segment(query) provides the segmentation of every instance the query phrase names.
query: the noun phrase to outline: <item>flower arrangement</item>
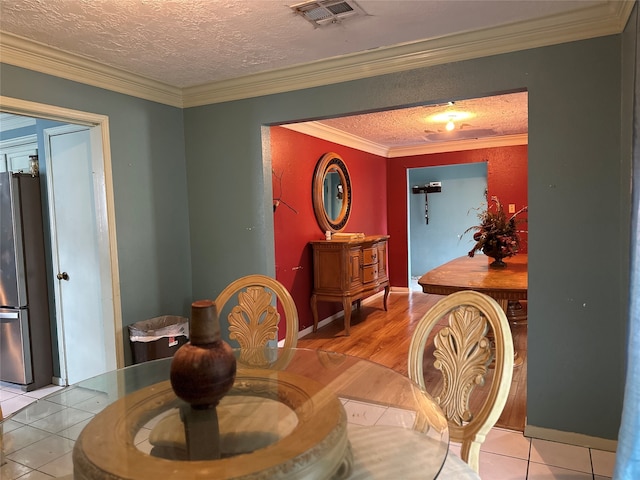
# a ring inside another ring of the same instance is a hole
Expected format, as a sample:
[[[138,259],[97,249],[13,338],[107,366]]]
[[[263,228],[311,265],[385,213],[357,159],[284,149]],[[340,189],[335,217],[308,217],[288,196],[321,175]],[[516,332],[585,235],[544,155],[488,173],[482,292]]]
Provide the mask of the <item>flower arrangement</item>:
[[[517,228],[517,224],[527,220],[517,219],[517,216],[528,211],[528,207],[524,207],[509,217],[507,217],[502,205],[496,196],[491,196],[492,203],[488,205],[486,209],[477,215],[480,220],[480,224],[471,227],[466,230],[463,235],[470,231],[474,230],[473,239],[476,242],[473,247],[468,253],[469,257],[473,257],[476,251],[481,251],[486,255],[496,260],[490,266],[497,267],[502,267],[506,265],[501,259],[510,257],[514,255],[518,252],[520,244],[519,232]]]

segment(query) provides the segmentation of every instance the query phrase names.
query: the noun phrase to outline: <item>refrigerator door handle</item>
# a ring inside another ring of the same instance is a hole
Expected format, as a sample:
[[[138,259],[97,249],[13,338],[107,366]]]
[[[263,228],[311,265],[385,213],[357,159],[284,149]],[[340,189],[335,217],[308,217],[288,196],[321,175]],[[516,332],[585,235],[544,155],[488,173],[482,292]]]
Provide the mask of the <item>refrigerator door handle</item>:
[[[19,318],[19,313],[17,312],[0,312],[0,319],[15,320]]]

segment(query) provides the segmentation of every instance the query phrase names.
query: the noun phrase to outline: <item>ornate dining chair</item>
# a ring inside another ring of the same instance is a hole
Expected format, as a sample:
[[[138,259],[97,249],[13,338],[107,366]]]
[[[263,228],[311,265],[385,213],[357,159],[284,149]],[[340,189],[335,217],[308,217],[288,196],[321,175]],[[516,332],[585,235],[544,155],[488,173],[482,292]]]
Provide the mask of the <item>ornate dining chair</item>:
[[[508,396],[513,372],[513,341],[505,313],[496,301],[487,295],[474,291],[460,291],[443,298],[427,312],[419,322],[413,334],[408,357],[408,372],[411,379],[426,390],[424,371],[425,366],[440,370],[442,379],[441,386],[436,392],[430,391],[441,407],[449,423],[450,440],[461,443],[461,457],[475,472],[479,473],[479,456],[481,444],[502,413]],[[490,382],[485,402],[470,402],[474,387],[484,385],[485,379]],[[428,340],[433,342],[433,358],[424,355]],[[455,459],[450,460],[449,455],[442,472],[452,468],[448,463],[455,463]],[[433,330],[437,326],[443,326],[438,330]]]
[[[287,365],[293,352],[286,349],[297,346],[298,330],[298,315],[296,306],[290,293],[281,283],[271,277],[258,274],[252,274],[236,280],[223,289],[214,302],[219,315],[227,314],[229,338],[238,342],[240,349],[239,363],[252,367],[277,369]],[[183,459],[189,458],[185,433],[180,414],[176,411],[166,416],[155,425],[150,433],[149,441],[155,450],[170,458]],[[262,347],[267,346],[269,341],[277,341],[278,324],[281,318],[277,305],[280,304],[286,320],[286,330],[284,342],[284,352],[275,359],[269,358],[268,353]],[[241,411],[249,406],[255,409],[255,404],[250,401],[246,405],[241,402],[228,407],[232,412]],[[231,448],[239,442],[229,437],[220,442],[228,444],[224,448]],[[258,445],[264,439],[264,435],[257,431],[254,434],[254,444]],[[220,430],[226,430],[223,424]]]
[[[229,284],[218,296],[215,301],[219,313],[228,312],[227,318],[228,324],[229,338],[238,342],[241,349],[247,354],[242,356],[241,360],[248,361],[251,355],[260,355],[258,349],[267,345],[269,341],[277,341],[277,334],[280,317],[277,307],[277,303],[281,304],[286,323],[286,329],[283,348],[293,348],[297,345],[298,333],[298,312],[294,301],[289,291],[279,282],[272,277],[256,274],[252,274],[238,279]],[[225,308],[226,304],[233,305],[231,309]],[[259,363],[259,359],[255,358],[253,360]]]

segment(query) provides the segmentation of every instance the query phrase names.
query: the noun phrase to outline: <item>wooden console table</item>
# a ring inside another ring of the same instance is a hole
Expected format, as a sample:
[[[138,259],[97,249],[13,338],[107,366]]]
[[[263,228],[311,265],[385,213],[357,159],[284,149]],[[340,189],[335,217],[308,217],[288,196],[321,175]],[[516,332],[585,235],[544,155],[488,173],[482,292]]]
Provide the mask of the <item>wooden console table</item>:
[[[457,258],[434,269],[423,275],[418,281],[424,293],[446,295],[463,290],[474,290],[489,295],[499,303],[507,315],[513,334],[513,327],[519,319],[514,317],[514,310],[509,308],[510,302],[515,303],[527,299],[528,280],[528,258],[526,254],[521,254],[505,259],[506,267],[502,268],[489,268],[492,259],[482,254],[471,257],[466,256]],[[518,356],[517,350],[513,365],[518,366],[523,363],[522,357]]]
[[[324,301],[342,302],[344,310],[345,333],[349,336],[352,304],[355,300],[359,309],[361,299],[378,291],[382,288],[385,290],[383,304],[386,311],[389,292],[389,282],[387,266],[387,234],[356,239],[337,239],[312,241],[314,274],[314,286],[310,302],[314,321],[313,332],[317,331],[318,320],[317,301]]]

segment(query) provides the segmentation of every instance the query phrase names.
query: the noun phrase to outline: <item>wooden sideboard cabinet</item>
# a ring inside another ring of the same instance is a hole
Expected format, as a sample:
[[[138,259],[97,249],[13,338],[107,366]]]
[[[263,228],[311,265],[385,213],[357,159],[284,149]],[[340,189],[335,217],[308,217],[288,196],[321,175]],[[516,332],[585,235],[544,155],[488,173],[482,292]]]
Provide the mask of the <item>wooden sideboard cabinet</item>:
[[[358,310],[362,299],[384,288],[383,308],[387,311],[387,300],[389,293],[389,281],[387,265],[387,249],[388,235],[378,235],[355,239],[343,239],[321,240],[310,242],[313,252],[314,284],[310,303],[314,321],[313,332],[317,330],[318,320],[317,301],[332,302],[341,302],[344,309],[345,334],[349,336],[352,304],[356,300]]]

